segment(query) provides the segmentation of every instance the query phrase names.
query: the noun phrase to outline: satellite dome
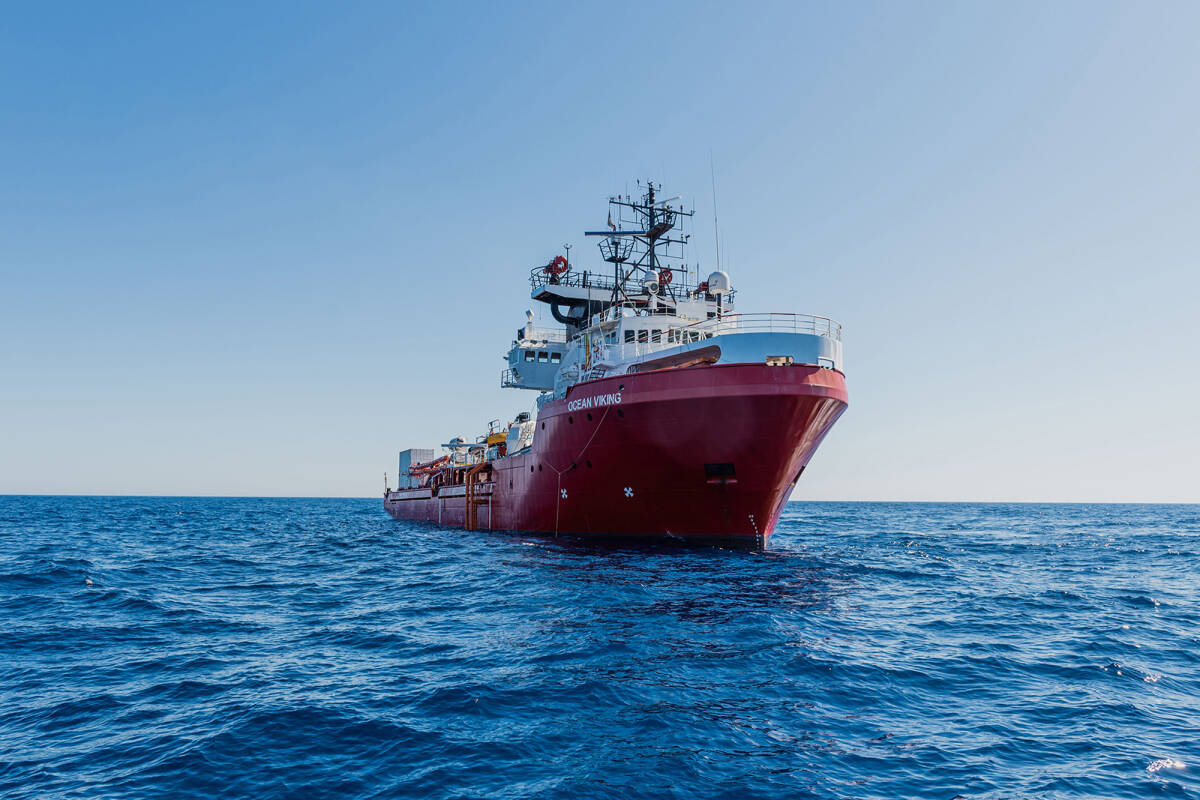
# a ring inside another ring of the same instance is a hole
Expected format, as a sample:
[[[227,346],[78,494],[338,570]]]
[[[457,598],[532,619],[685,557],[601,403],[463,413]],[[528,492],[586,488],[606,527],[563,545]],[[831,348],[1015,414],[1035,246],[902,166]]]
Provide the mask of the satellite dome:
[[[710,274],[707,280],[709,293],[716,295],[728,293],[731,291],[731,286],[730,279],[727,273],[721,270],[717,270]]]

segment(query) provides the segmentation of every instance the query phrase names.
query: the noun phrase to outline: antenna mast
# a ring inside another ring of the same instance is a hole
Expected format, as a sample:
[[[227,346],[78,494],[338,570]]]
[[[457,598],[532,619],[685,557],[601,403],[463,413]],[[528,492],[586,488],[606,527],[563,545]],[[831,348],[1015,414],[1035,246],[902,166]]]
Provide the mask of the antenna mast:
[[[614,273],[612,303],[630,302],[631,296],[641,295],[645,291],[643,280],[660,283],[662,293],[674,299],[680,294],[692,291],[685,264],[681,264],[690,234],[681,231],[679,227],[695,213],[681,206],[672,206],[679,196],[660,199],[661,185],[647,180],[642,196],[635,198],[624,194],[609,198],[608,231],[585,231],[586,236],[603,237],[598,244],[604,260],[614,264]],[[656,295],[661,289],[654,289]]]
[[[720,271],[721,259],[717,205],[717,196],[715,180],[715,166],[712,152],[710,148],[710,171],[712,183],[713,203],[714,231],[714,238],[716,262],[716,268]]]

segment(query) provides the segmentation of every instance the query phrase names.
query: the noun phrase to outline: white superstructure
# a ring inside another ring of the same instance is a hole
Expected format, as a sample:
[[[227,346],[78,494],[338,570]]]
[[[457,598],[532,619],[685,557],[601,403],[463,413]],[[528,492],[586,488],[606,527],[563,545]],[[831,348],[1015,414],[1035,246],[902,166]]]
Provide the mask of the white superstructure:
[[[606,376],[691,364],[722,363],[810,364],[842,370],[841,325],[825,317],[788,313],[738,314],[734,307],[734,291],[727,273],[718,269],[703,280],[679,260],[690,236],[672,231],[695,213],[656,200],[656,187],[651,182],[637,202],[626,196],[610,197],[610,209],[616,208],[621,229],[609,214],[609,230],[586,233],[600,238],[600,254],[612,267],[612,274],[573,270],[563,255],[531,271],[531,299],[546,303],[562,328],[541,330],[533,325],[531,311],[512,344],[501,380],[502,386],[535,389],[559,398],[573,384]]]

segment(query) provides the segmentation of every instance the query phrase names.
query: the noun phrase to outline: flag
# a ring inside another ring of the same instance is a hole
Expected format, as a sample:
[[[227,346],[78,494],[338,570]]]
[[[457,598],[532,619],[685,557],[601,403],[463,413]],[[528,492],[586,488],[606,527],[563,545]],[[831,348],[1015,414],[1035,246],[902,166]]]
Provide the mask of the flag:
[[[616,230],[616,227],[612,220],[611,215],[611,211],[609,211],[608,216],[607,224],[610,229],[614,231]]]

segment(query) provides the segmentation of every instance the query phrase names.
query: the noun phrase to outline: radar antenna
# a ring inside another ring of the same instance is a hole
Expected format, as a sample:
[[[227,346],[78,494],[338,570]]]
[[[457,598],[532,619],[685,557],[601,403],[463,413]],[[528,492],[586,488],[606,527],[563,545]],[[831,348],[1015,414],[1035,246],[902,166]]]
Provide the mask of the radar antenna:
[[[657,195],[661,188],[652,181],[647,181],[644,194],[636,200],[627,195],[609,197],[608,231],[585,231],[586,236],[602,237],[598,245],[604,261],[614,264],[613,303],[628,299],[627,287],[633,294],[643,294],[645,285],[656,283],[674,300],[677,291],[691,292],[686,266],[680,263],[690,236],[680,231],[680,226],[694,215],[694,210],[686,210],[682,205],[671,206],[681,198],[677,196],[659,200]],[[676,268],[681,273],[679,282],[673,282]]]

